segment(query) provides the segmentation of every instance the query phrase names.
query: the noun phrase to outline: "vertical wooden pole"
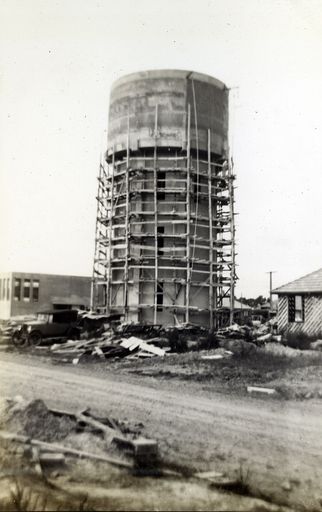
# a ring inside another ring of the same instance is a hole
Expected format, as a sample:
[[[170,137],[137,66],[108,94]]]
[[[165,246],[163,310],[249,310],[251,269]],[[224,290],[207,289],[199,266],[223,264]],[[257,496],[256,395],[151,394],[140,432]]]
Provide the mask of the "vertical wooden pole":
[[[187,218],[186,227],[186,257],[187,261],[186,272],[186,313],[185,318],[188,324],[190,317],[190,295],[191,269],[190,265],[191,251],[190,243],[191,221],[191,205],[190,201],[191,175],[190,176],[191,160],[190,162],[191,156],[190,154],[191,150],[191,109],[190,104],[188,104],[187,134],[187,163],[186,198],[186,214]]]
[[[95,260],[98,259],[99,250],[98,249],[100,241],[99,240],[99,228],[100,222],[99,218],[100,210],[100,199],[102,187],[101,181],[102,177],[102,154],[100,160],[98,180],[97,206],[96,215],[95,239],[94,252],[94,257],[92,278],[91,285],[91,299],[90,304],[91,310],[94,310],[97,305],[98,300],[97,299],[97,286],[96,281],[97,277],[96,266],[99,263]]]
[[[112,277],[112,239],[113,217],[114,190],[114,184],[115,162],[115,147],[113,144],[112,167],[112,171],[110,192],[110,196],[109,200],[110,204],[110,217],[109,222],[108,245],[108,252],[109,250],[108,259],[108,268],[107,291],[107,295],[106,299],[107,311],[109,311],[111,307],[111,293],[112,283],[111,285]]]
[[[234,182],[233,168],[231,156],[231,143],[230,122],[229,115],[228,117],[228,126],[227,133],[228,145],[227,158],[228,164],[227,168],[228,178],[229,202],[230,227],[231,249],[231,256],[230,279],[230,324],[233,324],[234,320],[234,305],[235,283],[236,272],[235,263],[235,228],[234,205],[234,187],[233,180]],[[228,98],[229,100],[229,90],[227,90]],[[230,104],[229,106],[229,113],[230,111]]]
[[[231,247],[231,254],[232,258],[230,278],[230,324],[233,324],[234,320],[234,304],[235,282],[235,230],[234,207],[234,191],[233,180],[234,178],[232,170],[231,162],[230,161],[228,166],[229,180],[229,188],[230,204],[229,202],[230,208],[230,225]]]
[[[157,201],[157,142],[158,120],[158,105],[156,105],[155,110],[155,115],[154,138],[154,162],[153,166],[154,186],[154,237],[155,261],[154,290],[154,324],[157,324],[157,304],[158,282],[158,227],[158,217],[157,210],[158,206]]]
[[[125,177],[126,181],[125,183],[126,191],[126,201],[125,210],[126,208],[125,217],[125,254],[124,277],[124,290],[123,288],[124,298],[123,303],[124,305],[125,321],[129,320],[128,319],[128,270],[129,248],[129,200],[130,196],[129,191],[129,178],[130,156],[130,142],[129,138],[130,128],[130,117],[128,112],[128,126],[127,141],[126,164],[126,173]]]
[[[210,312],[209,319],[209,324],[210,328],[213,328],[214,310],[214,294],[213,271],[213,219],[212,198],[212,194],[211,155],[211,132],[208,128],[208,191],[208,205],[209,227],[209,285],[209,308]]]
[[[274,271],[273,271],[266,272],[270,274],[269,282],[269,293],[270,311],[274,310],[273,309],[273,298],[272,291],[273,287],[272,274],[276,272]]]

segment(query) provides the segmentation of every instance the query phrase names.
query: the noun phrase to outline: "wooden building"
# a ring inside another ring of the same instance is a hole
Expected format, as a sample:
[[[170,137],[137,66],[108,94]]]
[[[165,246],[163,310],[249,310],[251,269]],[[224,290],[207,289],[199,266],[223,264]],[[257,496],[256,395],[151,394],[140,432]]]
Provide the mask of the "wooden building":
[[[304,333],[311,336],[316,337],[322,336],[322,268],[318,270],[298,279],[273,290],[273,293],[278,295],[278,328],[279,332]]]

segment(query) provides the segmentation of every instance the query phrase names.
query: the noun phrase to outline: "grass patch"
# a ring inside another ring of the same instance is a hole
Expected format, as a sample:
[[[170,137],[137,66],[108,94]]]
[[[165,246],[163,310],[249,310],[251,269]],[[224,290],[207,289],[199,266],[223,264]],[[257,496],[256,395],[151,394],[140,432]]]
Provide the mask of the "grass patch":
[[[161,360],[157,358],[153,360],[141,361],[131,366],[131,373],[137,373],[143,376],[151,376],[165,380],[174,379],[207,383],[211,386],[215,385],[217,390],[225,390],[230,389],[240,392],[244,392],[247,385],[268,385],[268,383],[278,381],[280,385],[286,386],[299,384],[298,378],[301,377],[301,385],[304,386],[306,382],[312,381],[311,377],[322,372],[315,370],[322,367],[322,352],[306,351],[295,350],[289,347],[285,347],[279,344],[271,343],[265,347],[257,348],[250,352],[235,353],[232,357],[214,360],[207,360],[201,359],[202,352],[190,352],[182,354],[171,355]],[[288,394],[282,394],[278,395],[287,398]]]

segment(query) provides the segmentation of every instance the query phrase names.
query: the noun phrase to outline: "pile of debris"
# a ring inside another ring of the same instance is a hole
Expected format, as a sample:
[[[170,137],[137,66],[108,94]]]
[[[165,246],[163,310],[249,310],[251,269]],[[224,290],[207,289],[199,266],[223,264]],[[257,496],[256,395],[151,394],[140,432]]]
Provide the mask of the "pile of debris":
[[[247,342],[252,342],[258,346],[262,346],[268,342],[274,342],[281,343],[282,339],[282,336],[274,333],[274,325],[272,321],[268,321],[267,323],[263,324],[251,326],[247,325],[240,326],[237,324],[231,324],[233,325],[217,330],[216,336],[218,340],[234,339],[243,340]]]
[[[262,346],[269,342],[281,342],[282,337],[272,333],[272,326],[268,323],[257,326],[240,326],[236,324],[211,332],[199,326],[187,325],[180,327],[172,327],[132,325],[121,325],[111,328],[110,324],[103,324],[95,336],[84,333],[81,340],[68,340],[63,343],[56,343],[50,347],[50,351],[55,361],[59,362],[76,364],[84,362],[97,362],[112,359],[119,359],[126,358],[130,360],[145,359],[158,356],[163,357],[171,353],[185,352],[190,350],[217,349],[221,347],[227,351],[248,353],[257,346]],[[229,354],[217,354],[222,355],[229,356]]]
[[[88,340],[82,340],[78,341],[70,340],[62,344],[55,344],[51,346],[51,351],[56,359],[66,362],[71,362],[74,364],[81,362],[105,360],[112,358],[122,358],[126,357],[131,359],[146,358],[157,356],[164,357],[169,350],[170,352],[170,347],[160,348],[160,345],[164,345],[168,341],[163,338],[153,338],[149,340],[143,340],[134,336],[127,338],[119,337],[113,334],[105,333],[99,338],[95,338]]]
[[[55,361],[77,364],[83,362],[96,362],[111,359],[119,359],[126,358],[130,360],[153,358],[157,356],[162,357],[166,356],[170,352],[184,352],[190,349],[198,349],[199,345],[199,340],[207,333],[207,329],[199,326],[189,325],[184,325],[180,327],[166,327],[155,325],[121,324],[117,326],[112,326],[108,323],[103,323],[100,328],[94,335],[87,331],[82,334],[80,340],[68,340],[63,343],[58,343],[51,345],[50,351]]]
[[[113,476],[119,478],[122,486],[122,473],[126,472],[137,476],[182,478],[183,474],[176,465],[176,471],[166,468],[166,461],[161,461],[157,440],[145,438],[141,434],[141,429],[131,428],[128,422],[119,421],[109,416],[99,417],[87,409],[77,412],[65,411],[47,407],[43,401],[39,399],[28,401],[19,396],[12,399],[1,399],[0,404],[0,427],[7,430],[0,430],[0,474],[3,479],[14,477],[15,484],[24,484],[26,476],[35,477],[32,481],[39,493],[43,491],[39,484],[40,480],[53,489],[70,491],[70,485],[64,488],[64,482],[74,482],[83,484],[101,483],[104,477],[110,478]],[[191,478],[204,480],[209,486],[232,492],[238,492],[239,479],[217,471],[199,473],[189,472]],[[38,510],[38,508],[23,506],[18,510]],[[43,505],[39,510],[46,510],[47,498],[45,496]],[[23,486],[17,488],[22,501]],[[84,510],[85,499],[76,510]],[[52,436],[52,429],[55,429],[55,440]],[[133,485],[139,485],[136,477]],[[149,479],[148,486],[153,481]],[[143,428],[143,424],[137,424]],[[26,502],[30,502],[26,496]]]
[[[94,362],[126,358],[131,360],[151,358],[156,356],[163,357],[169,353],[178,353],[190,351],[210,350],[222,348],[229,351],[248,353],[255,346],[262,346],[269,342],[281,343],[282,337],[274,332],[276,319],[271,320],[265,324],[245,325],[241,326],[234,324],[215,331],[193,324],[179,324],[172,326],[132,324],[121,323],[122,315],[118,314],[104,315],[91,312],[78,311],[77,331],[71,340],[68,335],[52,338],[44,337],[39,344],[41,349],[45,343],[49,349],[54,361],[59,362],[77,364],[81,362]],[[22,345],[18,344],[18,348],[37,347],[33,342],[28,342]],[[218,354],[217,356],[229,357],[229,354]]]
[[[38,439],[44,441],[59,441],[72,432],[75,426],[75,422],[68,416],[58,416],[47,408],[45,404],[42,400],[35,400],[28,402],[18,395],[13,399],[6,399],[0,410],[1,417],[0,424],[1,428],[8,428],[20,435]]]
[[[6,430],[0,430],[0,446],[2,450],[13,443],[20,445],[22,454],[31,462],[35,464],[37,473],[46,472],[65,464],[67,457],[85,458],[108,463],[116,466],[130,469],[152,471],[158,466],[158,446],[156,441],[142,437],[137,429],[131,430],[127,424],[123,424],[110,417],[97,417],[88,409],[76,413],[49,408],[39,399],[28,402],[21,397],[4,400],[1,405],[1,428]],[[74,448],[78,440],[85,432],[89,438],[89,451]]]

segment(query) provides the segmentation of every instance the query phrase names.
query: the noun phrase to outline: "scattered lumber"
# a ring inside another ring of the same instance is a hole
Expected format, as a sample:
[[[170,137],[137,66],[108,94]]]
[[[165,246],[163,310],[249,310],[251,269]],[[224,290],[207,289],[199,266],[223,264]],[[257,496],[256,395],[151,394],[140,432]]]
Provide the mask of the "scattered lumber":
[[[224,357],[224,355],[219,354],[216,354],[212,355],[205,355],[201,356],[201,359],[206,360],[216,360],[223,359]]]
[[[0,439],[10,442],[16,442],[24,444],[29,444],[30,442],[30,438],[24,435],[14,434],[10,432],[2,430],[0,430]]]
[[[38,447],[36,446],[32,446],[31,452],[32,456],[32,460],[34,464],[34,468],[37,474],[41,476],[43,476],[43,473],[40,461],[40,451]]]
[[[143,351],[149,353],[159,356],[164,356],[165,354],[165,350],[155,346],[154,345],[134,336],[129,337],[131,338],[123,338],[120,345],[125,348],[127,348],[131,351],[136,350],[134,349],[138,348]]]
[[[110,444],[118,437],[123,440],[125,438],[120,433],[113,428],[111,428],[97,420],[89,416],[82,413],[79,413],[75,415],[76,419],[91,426],[104,433],[105,440]]]
[[[9,441],[21,443],[28,444],[32,447],[45,450],[47,452],[57,452],[61,454],[75,456],[81,458],[87,458],[107,463],[121,467],[128,468],[133,468],[133,464],[128,462],[103,455],[98,455],[93,453],[75,449],[61,445],[38,440],[36,439],[29,439],[24,436],[22,436],[4,431],[0,431],[0,439],[11,440]],[[26,438],[28,441],[26,443]]]
[[[211,486],[216,487],[227,490],[233,490],[239,486],[239,481],[235,478],[231,478],[226,476],[222,473],[214,471],[209,472],[205,472],[199,473],[194,474],[194,477],[200,479],[207,481]]]
[[[50,452],[44,452],[39,454],[39,460],[41,464],[50,465],[63,464],[65,461],[65,457],[63,453],[56,452],[58,453]]]
[[[113,442],[116,443],[119,448],[128,449],[133,456],[136,467],[149,467],[156,464],[158,456],[158,445],[156,441],[141,437],[134,439],[130,439],[117,430],[108,426],[86,414],[79,413],[75,415],[78,420],[88,424],[89,425],[104,433],[105,440],[110,444]]]
[[[137,467],[150,467],[156,465],[158,458],[158,445],[156,441],[148,439],[141,437],[130,442],[134,450],[134,459]]]
[[[101,337],[88,340],[85,339],[76,341],[69,340],[64,343],[56,344],[52,345],[50,350],[54,358],[66,360],[74,365],[83,360],[103,360],[113,358],[122,358],[135,355],[137,358],[142,358],[158,356],[162,357],[166,354],[166,350],[153,344],[151,339],[146,340],[133,336],[128,338],[122,337],[112,334],[103,333]],[[157,343],[165,344],[165,338],[154,338]]]
[[[31,445],[40,447],[51,452],[58,452],[67,455],[73,455],[80,458],[87,458],[95,460],[112,464],[121,467],[132,468],[133,466],[132,464],[122,460],[113,458],[106,456],[98,455],[93,453],[75,449],[64,446],[37,440],[31,438]]]
[[[212,471],[208,471],[206,472],[199,472],[194,474],[195,479],[196,478],[208,480],[219,478],[221,478],[225,475],[221,472]]]
[[[255,386],[248,386],[247,388],[247,392],[251,393],[255,392],[256,393],[272,394],[276,394],[276,390],[272,388],[259,387]]]

